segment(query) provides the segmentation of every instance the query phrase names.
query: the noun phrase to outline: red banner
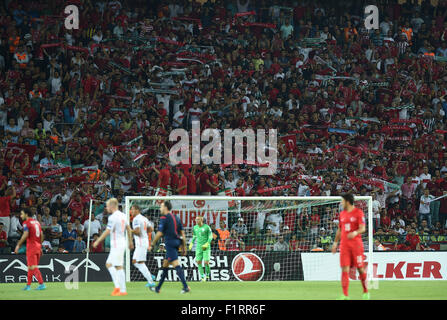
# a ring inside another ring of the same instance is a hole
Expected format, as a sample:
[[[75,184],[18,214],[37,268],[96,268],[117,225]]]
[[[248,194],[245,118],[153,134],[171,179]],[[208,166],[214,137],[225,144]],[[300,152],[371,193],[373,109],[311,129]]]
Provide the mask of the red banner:
[[[425,126],[422,120],[423,119],[412,119],[404,120],[406,119],[392,118],[394,119],[390,119],[390,124],[401,123],[406,124],[410,124],[414,123],[415,124],[419,124],[423,126]]]
[[[256,12],[254,11],[248,11],[250,12],[245,12],[237,13],[234,15],[234,19],[235,18],[251,15],[256,15]]]
[[[66,45],[65,47],[67,50],[71,50],[76,51],[83,52],[88,55],[89,54],[89,50],[87,48],[75,46]]]
[[[10,162],[15,158],[23,156],[24,153],[28,154],[29,160],[31,165],[35,153],[37,148],[37,147],[33,145],[22,144],[12,143],[8,143],[6,148],[6,152],[4,155],[5,164],[9,166]]]
[[[350,181],[355,184],[359,184],[364,185],[364,184],[368,185],[372,185],[378,187],[383,190],[384,190],[384,184],[381,182],[370,179],[359,178],[357,177],[352,176],[348,178],[350,179]]]
[[[203,28],[202,24],[200,19],[193,18],[187,17],[173,17],[172,20],[181,21],[191,21],[198,25],[199,30],[202,30]]]
[[[242,26],[251,27],[258,27],[267,28],[276,29],[276,25],[275,24],[265,23],[257,23],[245,22],[247,23],[243,23]]]
[[[196,57],[203,60],[212,60],[212,61],[216,60],[216,56],[214,55],[204,53],[200,53],[187,51],[184,51],[177,54],[177,57]]]
[[[261,189],[257,191],[258,193],[262,194],[268,192],[279,190],[289,189],[293,187],[292,185],[285,185],[276,187]]]
[[[388,132],[397,131],[406,131],[410,133],[411,134],[413,134],[413,130],[409,126],[397,125],[387,125],[389,126],[384,126],[381,131],[384,133]]]
[[[48,171],[39,175],[38,179],[40,179],[51,176],[55,175],[59,175],[67,172],[71,172],[71,168],[69,167],[64,167],[59,169]]]
[[[180,46],[184,46],[185,44],[182,42],[180,42],[164,38],[160,37],[156,37],[157,41],[164,43],[169,44]]]

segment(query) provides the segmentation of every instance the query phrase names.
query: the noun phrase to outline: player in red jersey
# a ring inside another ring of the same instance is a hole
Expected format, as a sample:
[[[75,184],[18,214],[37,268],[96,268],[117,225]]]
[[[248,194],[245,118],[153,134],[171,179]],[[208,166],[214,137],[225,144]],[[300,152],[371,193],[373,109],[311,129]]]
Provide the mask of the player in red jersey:
[[[29,292],[33,276],[37,278],[39,285],[35,290],[42,290],[46,289],[45,285],[43,281],[41,273],[38,267],[38,265],[42,252],[41,248],[41,244],[43,241],[43,235],[40,223],[36,220],[31,218],[33,214],[27,208],[21,211],[21,218],[23,222],[23,234],[17,245],[15,249],[15,253],[18,254],[19,249],[25,241],[27,242],[26,246],[26,250],[28,270],[27,285],[22,289]]]
[[[332,253],[336,253],[339,239],[340,241],[340,263],[342,271],[342,283],[343,295],[339,298],[342,300],[348,300],[349,274],[350,268],[353,267],[357,268],[363,288],[363,299],[369,300],[370,296],[367,287],[367,276],[364,267],[364,249],[361,234],[365,232],[365,218],[362,210],[354,206],[354,196],[349,193],[342,196],[342,203],[343,211],[340,212],[338,228],[332,248]]]

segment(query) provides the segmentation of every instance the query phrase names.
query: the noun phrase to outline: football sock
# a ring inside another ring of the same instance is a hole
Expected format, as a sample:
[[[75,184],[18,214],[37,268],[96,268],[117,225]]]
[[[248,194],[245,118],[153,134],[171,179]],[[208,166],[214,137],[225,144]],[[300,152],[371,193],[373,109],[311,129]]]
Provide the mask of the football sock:
[[[113,283],[115,288],[120,288],[119,282],[117,277],[117,271],[115,267],[113,266],[112,266],[108,268],[108,270],[112,278]]]
[[[187,284],[185,278],[183,270],[180,266],[176,266],[178,267],[175,267],[176,272],[182,283],[184,288],[187,288]]]
[[[28,269],[27,278],[27,285],[31,285],[32,280],[33,276],[34,270],[32,270]]]
[[[361,281],[363,289],[363,292],[366,293],[368,292],[367,283],[367,275],[365,271],[364,273],[360,274],[359,277]]]
[[[349,278],[349,276],[348,272],[342,272],[342,284],[343,294],[346,296],[348,296]]]
[[[121,292],[126,292],[126,287],[125,274],[124,269],[120,269],[118,270],[117,271],[117,276],[120,289]]]
[[[149,283],[153,283],[152,277],[150,272],[145,263],[134,263],[135,267],[142,273],[145,278]]]
[[[41,273],[39,269],[39,268],[36,267],[34,270],[34,274],[36,277],[39,284],[43,284],[43,281]]]
[[[160,289],[166,277],[168,272],[168,268],[163,268],[163,272],[161,276],[160,280],[157,286],[158,289]]]
[[[204,272],[202,264],[198,264],[199,274],[201,279],[203,276]]]
[[[206,273],[209,278],[210,275],[210,268],[209,264],[206,264],[205,267]]]

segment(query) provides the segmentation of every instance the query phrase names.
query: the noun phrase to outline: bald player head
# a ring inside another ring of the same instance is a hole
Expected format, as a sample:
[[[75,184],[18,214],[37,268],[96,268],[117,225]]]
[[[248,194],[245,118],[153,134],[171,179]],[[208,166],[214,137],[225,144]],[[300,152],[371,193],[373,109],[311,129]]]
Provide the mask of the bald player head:
[[[112,198],[106,201],[106,209],[109,214],[111,214],[116,211],[118,210],[118,200],[116,198]]]
[[[200,215],[196,217],[196,224],[200,226],[204,225],[203,224],[204,219],[202,215],[201,217]]]

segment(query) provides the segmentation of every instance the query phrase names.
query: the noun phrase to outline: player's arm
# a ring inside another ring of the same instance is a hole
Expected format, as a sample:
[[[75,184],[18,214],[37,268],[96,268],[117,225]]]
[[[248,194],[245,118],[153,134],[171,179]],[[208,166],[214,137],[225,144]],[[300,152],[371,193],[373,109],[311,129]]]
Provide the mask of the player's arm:
[[[140,229],[140,227],[137,227],[133,229],[132,228],[131,233],[139,236],[141,234]]]
[[[16,253],[14,254],[18,254],[18,252],[23,243],[25,242],[28,237],[29,233],[28,229],[25,225],[24,231],[21,238],[20,239],[17,244],[14,252]]]
[[[341,230],[340,232],[340,227],[338,227],[336,233],[334,241],[332,247],[332,253],[336,253],[340,236]]]
[[[131,235],[132,235],[132,230],[129,225],[130,224],[126,224],[126,228],[128,233],[128,241],[129,249],[133,249],[134,248],[133,239]]]
[[[134,234],[138,236],[142,233],[141,232],[140,225],[138,221],[134,219],[133,222],[133,229],[132,229],[130,234]]]
[[[348,239],[352,239],[356,237],[356,236],[365,232],[366,231],[366,227],[365,224],[359,224],[359,228],[356,230],[351,232],[347,234]]]
[[[196,235],[196,229],[197,228],[193,227],[192,234],[193,235],[191,241],[189,245],[189,250],[191,250],[197,238]]]
[[[149,245],[148,251],[151,251],[151,248],[156,245],[160,238],[164,235],[163,231],[165,231],[165,225],[166,217],[164,216],[160,218],[160,222],[158,228],[158,230],[153,240]]]
[[[208,225],[208,237],[207,241],[202,247],[203,250],[209,249],[207,248],[210,246],[212,239],[213,241],[213,236],[212,236],[213,234],[211,229]]]
[[[186,237],[183,229],[181,230],[180,231],[180,232],[182,243],[181,247],[182,251],[182,255],[186,255],[186,247],[187,249],[186,242]]]
[[[157,244],[159,240],[163,235],[164,234],[160,231],[157,231],[157,232],[153,240],[149,245],[148,251],[151,251],[152,247],[153,247]]]

